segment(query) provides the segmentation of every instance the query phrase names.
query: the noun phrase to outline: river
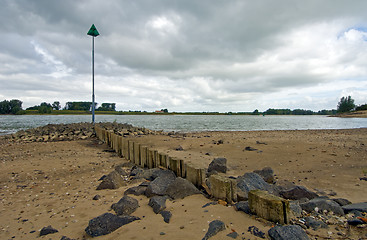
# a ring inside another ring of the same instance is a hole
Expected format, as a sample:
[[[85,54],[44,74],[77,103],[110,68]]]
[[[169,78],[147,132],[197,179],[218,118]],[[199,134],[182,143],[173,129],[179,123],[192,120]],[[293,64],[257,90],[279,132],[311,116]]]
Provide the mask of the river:
[[[367,128],[367,118],[339,118],[315,115],[309,116],[273,116],[223,115],[96,115],[96,122],[109,122],[128,123],[138,127],[145,127],[153,130],[176,131],[190,132],[197,131],[239,131],[262,130],[295,130],[318,129],[340,129]],[[91,122],[91,115],[0,115],[0,135],[12,133],[21,130],[38,127],[49,124],[53,124],[85,122]]]

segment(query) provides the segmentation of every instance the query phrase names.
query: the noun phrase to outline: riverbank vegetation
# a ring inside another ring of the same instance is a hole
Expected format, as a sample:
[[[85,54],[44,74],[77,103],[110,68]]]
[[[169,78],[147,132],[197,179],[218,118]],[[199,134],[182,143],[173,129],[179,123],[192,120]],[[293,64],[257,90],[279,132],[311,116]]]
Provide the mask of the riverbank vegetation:
[[[351,96],[347,97],[342,97],[339,102],[336,109],[328,110],[324,109],[316,112],[311,110],[299,109],[276,109],[270,108],[263,112],[258,111],[257,109],[252,112],[170,112],[166,109],[157,110],[153,112],[128,110],[129,111],[116,111],[116,103],[102,103],[100,107],[97,108],[97,102],[95,114],[100,115],[100,114],[113,115],[173,115],[177,114],[184,115],[330,115],[337,116],[348,113],[354,113],[357,111],[362,111],[367,110],[367,104],[356,106]],[[34,115],[46,114],[51,115],[76,115],[91,114],[92,102],[85,102],[81,101],[77,102],[67,102],[64,108],[61,107],[60,102],[56,101],[52,103],[43,102],[39,105],[32,106],[24,110],[22,108],[22,101],[15,99],[9,101],[7,100],[0,102],[0,114]]]

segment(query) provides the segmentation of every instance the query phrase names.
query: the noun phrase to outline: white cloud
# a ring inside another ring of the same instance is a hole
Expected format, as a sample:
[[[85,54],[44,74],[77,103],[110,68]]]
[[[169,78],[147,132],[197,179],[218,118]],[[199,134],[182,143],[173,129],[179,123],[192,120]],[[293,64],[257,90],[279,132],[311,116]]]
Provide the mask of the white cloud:
[[[0,13],[2,39],[0,46],[0,97],[7,99],[17,98],[23,100],[23,106],[30,106],[42,102],[91,101],[91,39],[86,33],[93,22],[101,35],[95,39],[96,102],[116,102],[119,110],[144,110],[151,111],[165,107],[172,111],[242,111],[265,110],[269,108],[302,108],[316,110],[334,108],[342,95],[351,95],[358,104],[367,102],[367,73],[365,65],[367,61],[367,33],[365,12],[367,1],[355,1],[351,4],[345,1],[299,1],[284,0],[275,2],[267,1],[193,1],[175,2],[162,0],[153,2],[144,0],[138,2],[112,0],[107,2],[93,1],[58,1],[54,0],[31,2],[23,0],[4,1]]]

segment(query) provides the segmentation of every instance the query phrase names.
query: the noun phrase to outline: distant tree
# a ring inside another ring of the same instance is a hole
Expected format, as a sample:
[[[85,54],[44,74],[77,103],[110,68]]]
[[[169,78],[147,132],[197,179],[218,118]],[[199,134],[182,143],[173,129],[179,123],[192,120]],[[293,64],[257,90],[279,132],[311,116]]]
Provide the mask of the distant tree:
[[[90,111],[92,106],[92,102],[67,102],[64,109],[67,110],[75,110]],[[97,103],[95,103],[95,106],[97,106]]]
[[[346,97],[342,97],[339,102],[337,106],[337,112],[340,113],[348,112],[354,109],[355,108],[354,99],[350,98],[352,97],[350,96]]]
[[[355,108],[357,109],[354,110],[358,111],[367,110],[367,104],[362,104],[364,105],[361,105]]]
[[[161,109],[162,112],[167,113],[168,113],[168,109]]]
[[[48,103],[44,102],[42,103],[41,103],[38,109],[38,112],[41,113],[51,113],[52,111],[52,105]]]
[[[0,103],[0,114],[15,114],[22,110],[22,101],[15,99],[9,101],[7,100],[5,100],[1,102]]]
[[[97,109],[95,110],[100,111],[117,111],[115,110],[116,106],[116,103],[102,103],[101,107],[100,107]]]
[[[59,101],[55,101],[52,105],[52,109],[55,110],[60,110],[61,108],[60,102]]]
[[[252,115],[259,115],[259,113],[258,109],[255,109],[252,113]]]

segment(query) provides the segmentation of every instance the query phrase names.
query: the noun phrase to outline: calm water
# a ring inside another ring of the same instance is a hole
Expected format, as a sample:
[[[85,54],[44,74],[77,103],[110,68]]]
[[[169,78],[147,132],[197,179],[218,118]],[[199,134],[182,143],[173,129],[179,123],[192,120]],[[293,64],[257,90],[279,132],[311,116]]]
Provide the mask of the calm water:
[[[138,127],[145,127],[153,130],[176,131],[190,132],[195,131],[237,131],[260,130],[287,130],[324,129],[367,128],[367,118],[338,118],[322,116],[260,116],[216,115],[212,116],[200,115],[124,115],[96,115],[96,122],[109,122],[128,123]],[[37,115],[33,116],[29,115],[12,116],[6,115],[0,115],[0,135],[11,133],[21,130],[51,124],[86,122],[91,122],[91,115]]]

